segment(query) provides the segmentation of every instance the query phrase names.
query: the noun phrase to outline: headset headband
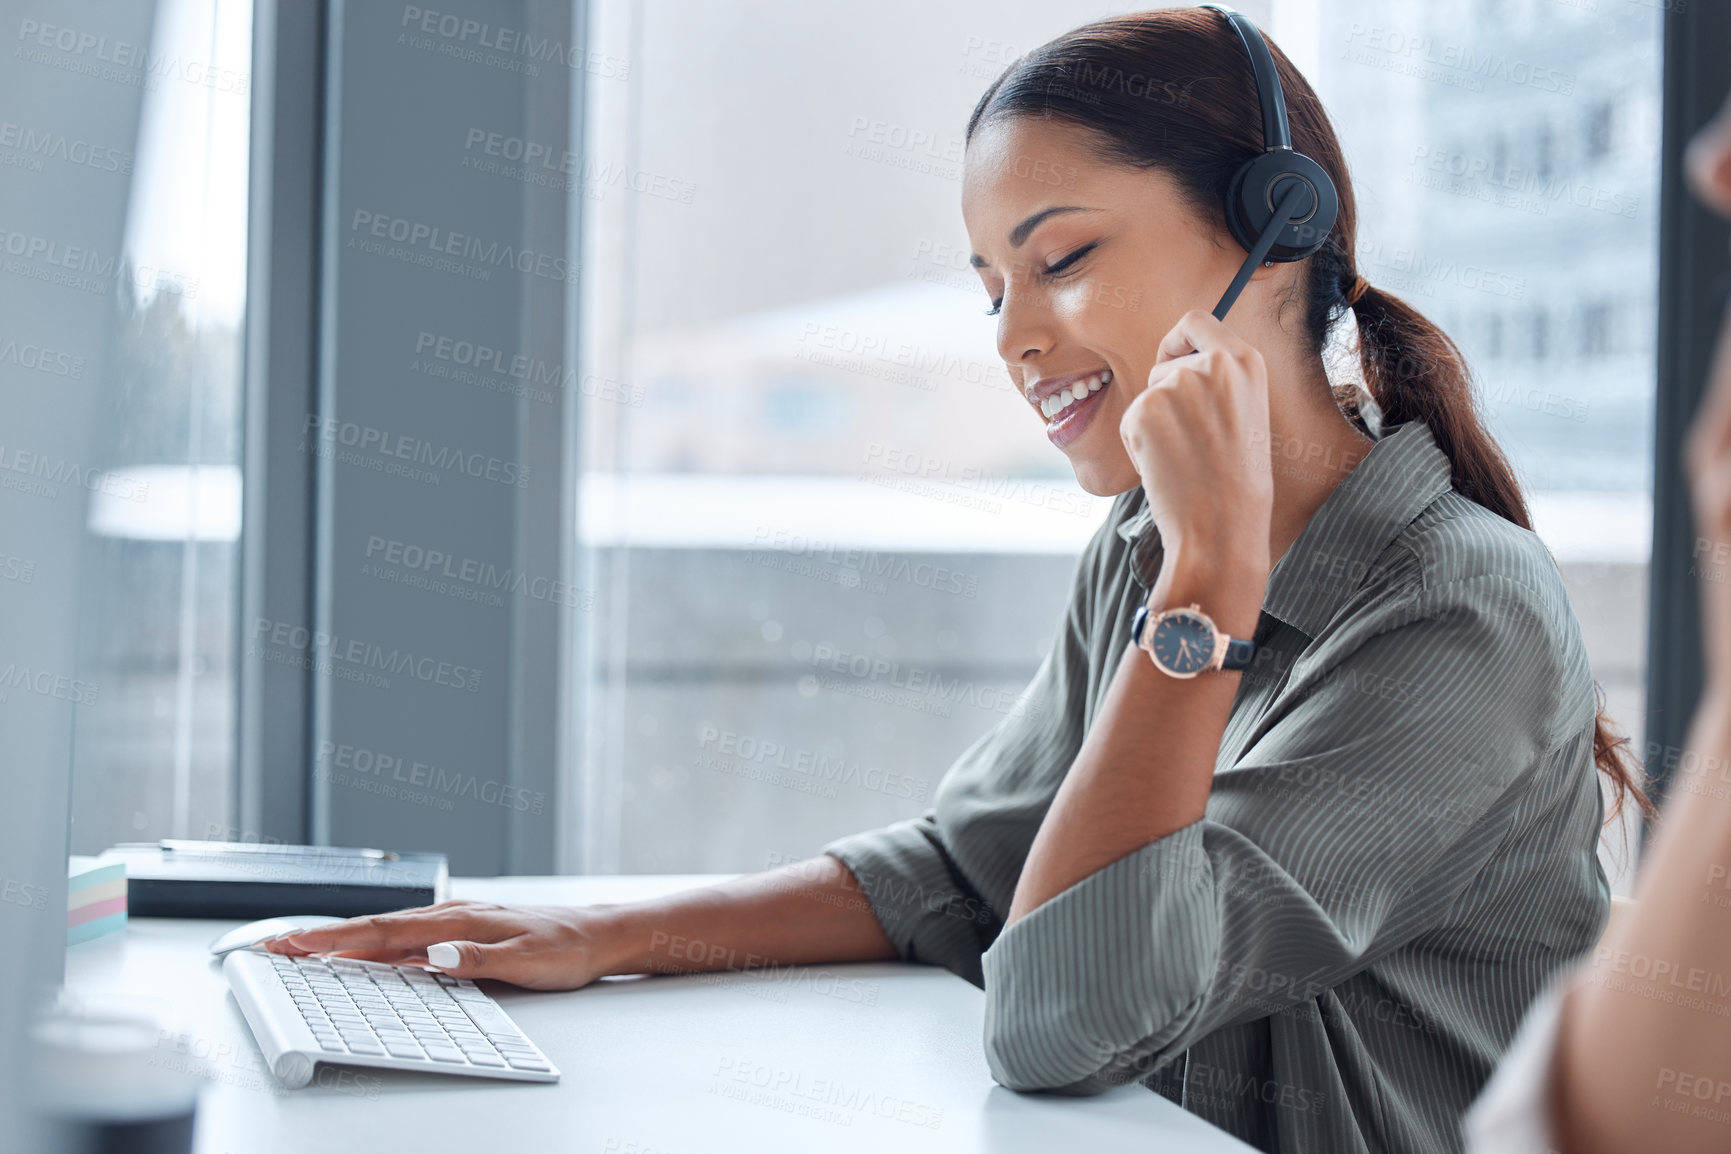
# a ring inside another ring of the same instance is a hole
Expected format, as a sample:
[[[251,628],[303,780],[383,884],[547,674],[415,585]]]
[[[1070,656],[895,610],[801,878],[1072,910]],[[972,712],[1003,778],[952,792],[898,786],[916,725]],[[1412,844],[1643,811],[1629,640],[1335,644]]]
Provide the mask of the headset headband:
[[[1222,15],[1237,35],[1251,64],[1263,123],[1263,152],[1244,163],[1233,175],[1226,194],[1225,219],[1231,233],[1247,251],[1247,258],[1213,313],[1222,320],[1260,263],[1301,261],[1323,246],[1338,217],[1338,194],[1323,166],[1294,149],[1283,90],[1269,47],[1253,21],[1225,5],[1210,3],[1201,6]]]
[[[1208,3],[1200,6],[1220,12],[1230,23],[1243,45],[1251,64],[1263,120],[1265,149],[1292,148],[1291,137],[1282,86],[1270,52],[1265,41],[1253,21],[1231,8],[1217,3]]]

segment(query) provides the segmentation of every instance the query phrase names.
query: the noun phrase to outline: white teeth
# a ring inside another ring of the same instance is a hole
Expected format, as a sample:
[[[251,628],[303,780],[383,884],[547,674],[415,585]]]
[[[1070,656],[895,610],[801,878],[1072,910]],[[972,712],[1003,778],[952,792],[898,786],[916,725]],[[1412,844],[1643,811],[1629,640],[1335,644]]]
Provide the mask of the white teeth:
[[[1038,405],[1044,415],[1049,421],[1080,399],[1098,391],[1110,383],[1111,374],[1109,369],[1083,379],[1042,399]]]

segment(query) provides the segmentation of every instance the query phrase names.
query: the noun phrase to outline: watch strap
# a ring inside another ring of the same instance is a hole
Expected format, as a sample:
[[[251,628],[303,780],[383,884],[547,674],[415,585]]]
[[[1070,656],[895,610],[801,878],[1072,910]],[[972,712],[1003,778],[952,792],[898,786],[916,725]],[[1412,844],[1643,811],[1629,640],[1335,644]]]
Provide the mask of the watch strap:
[[[1251,664],[1255,653],[1256,647],[1253,641],[1228,638],[1225,652],[1220,668],[1224,670],[1239,670],[1248,668]]]

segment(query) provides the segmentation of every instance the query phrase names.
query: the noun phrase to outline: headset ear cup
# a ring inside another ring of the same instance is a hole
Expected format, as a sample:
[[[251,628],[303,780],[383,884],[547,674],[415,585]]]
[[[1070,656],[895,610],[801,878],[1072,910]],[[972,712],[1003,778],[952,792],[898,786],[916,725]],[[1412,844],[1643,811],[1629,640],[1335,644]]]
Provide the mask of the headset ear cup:
[[[1234,235],[1248,252],[1272,219],[1276,205],[1294,179],[1302,182],[1315,196],[1300,206],[1299,217],[1285,225],[1267,257],[1274,262],[1290,262],[1303,259],[1325,245],[1338,215],[1338,195],[1326,171],[1310,157],[1287,149],[1271,149],[1247,163],[1235,174],[1229,194],[1227,218]]]
[[[1231,179],[1225,200],[1225,217],[1228,228],[1235,239],[1247,252],[1253,248],[1259,238],[1258,231],[1252,228],[1246,220],[1241,203],[1243,185],[1255,163],[1254,159],[1238,168]]]

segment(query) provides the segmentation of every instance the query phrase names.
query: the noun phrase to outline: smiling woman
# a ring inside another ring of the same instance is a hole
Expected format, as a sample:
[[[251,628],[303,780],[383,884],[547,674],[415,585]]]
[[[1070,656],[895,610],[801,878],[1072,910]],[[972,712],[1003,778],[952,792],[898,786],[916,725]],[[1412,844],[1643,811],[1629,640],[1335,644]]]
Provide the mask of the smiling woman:
[[[1451,341],[1408,305],[1358,276],[1353,190],[1316,94],[1276,48],[1295,147],[1321,164],[1339,193],[1339,215],[1318,252],[1254,270],[1228,325],[1205,312],[1247,257],[1222,213],[1235,171],[1261,153],[1265,127],[1244,45],[1219,11],[1167,9],[1088,24],[1021,57],[983,95],[968,124],[961,200],[973,258],[997,319],[997,350],[1017,392],[1090,492],[1113,503],[1081,558],[1048,655],[1012,709],[954,762],[922,816],[829,843],[820,858],[659,901],[574,910],[449,904],[310,931],[271,944],[284,954],[341,948],[388,961],[435,956],[454,973],[566,989],[615,973],[678,972],[748,956],[773,964],[894,958],[942,965],[986,989],[985,1051],[995,1078],[1012,1089],[1089,1093],[1137,1081],[1267,1151],[1458,1150],[1460,1117],[1546,979],[1595,940],[1609,903],[1595,848],[1603,815],[1595,759],[1621,788],[1634,789],[1614,736],[1597,715],[1594,680],[1555,562],[1530,529],[1517,481],[1474,413],[1465,367]],[[1330,382],[1321,349],[1351,309],[1369,397]],[[697,967],[668,941],[713,943]]]

